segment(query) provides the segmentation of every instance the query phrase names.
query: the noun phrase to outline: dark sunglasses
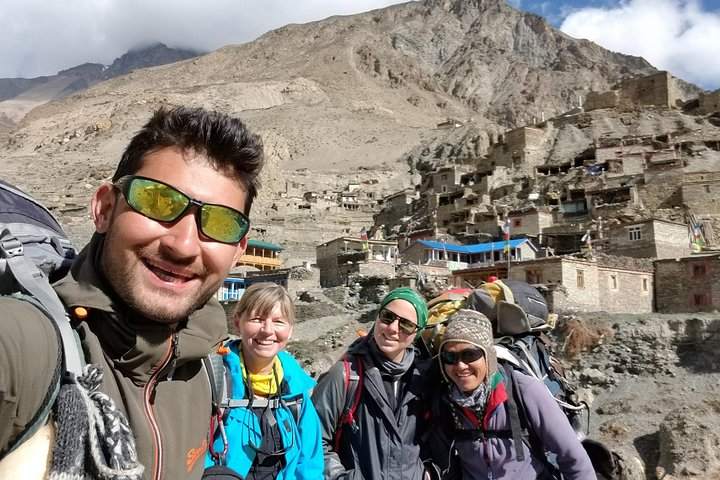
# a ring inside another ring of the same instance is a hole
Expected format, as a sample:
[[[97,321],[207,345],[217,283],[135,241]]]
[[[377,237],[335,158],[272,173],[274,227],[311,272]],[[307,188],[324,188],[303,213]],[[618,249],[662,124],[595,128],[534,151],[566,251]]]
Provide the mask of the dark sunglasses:
[[[485,356],[484,350],[477,348],[471,348],[457,352],[440,352],[440,361],[446,365],[454,365],[461,361],[465,364],[468,364],[477,361]]]
[[[199,215],[195,214],[199,230],[207,237],[217,242],[229,244],[236,244],[247,234],[250,224],[249,218],[242,212],[223,205],[206,203],[193,199],[178,189],[159,181],[144,177],[129,175],[119,179],[113,185],[123,193],[127,203],[132,209],[146,217],[156,221],[165,222],[173,222],[182,216],[191,205],[198,206]]]
[[[398,326],[400,331],[405,334],[411,334],[417,331],[418,325],[410,320],[400,316],[389,310],[384,308],[379,311],[378,318],[384,325],[390,325],[398,319]]]

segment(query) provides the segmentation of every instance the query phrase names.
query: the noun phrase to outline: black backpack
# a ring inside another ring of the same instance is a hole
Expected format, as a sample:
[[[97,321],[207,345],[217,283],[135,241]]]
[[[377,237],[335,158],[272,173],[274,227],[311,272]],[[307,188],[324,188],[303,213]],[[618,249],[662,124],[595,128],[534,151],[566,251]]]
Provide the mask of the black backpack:
[[[13,443],[4,455],[8,454],[33,435],[46,422],[62,382],[80,375],[85,363],[83,353],[64,306],[51,286],[52,282],[65,275],[77,253],[76,249],[63,231],[59,223],[49,210],[30,196],[13,186],[0,180],[0,295],[8,296],[32,303],[52,321],[57,333],[61,354],[52,384],[40,409],[24,432]]]

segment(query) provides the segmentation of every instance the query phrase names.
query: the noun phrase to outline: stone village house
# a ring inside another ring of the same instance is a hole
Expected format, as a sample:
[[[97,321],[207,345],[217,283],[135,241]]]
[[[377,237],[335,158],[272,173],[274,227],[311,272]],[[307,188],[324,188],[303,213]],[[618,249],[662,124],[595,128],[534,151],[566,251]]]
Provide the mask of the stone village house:
[[[540,286],[551,311],[560,312],[576,309],[584,311],[604,311],[610,313],[646,313],[654,311],[653,285],[654,275],[651,261],[603,255],[591,256],[587,258],[577,258],[568,255],[535,259],[512,263],[502,276],[512,279],[524,281]],[[453,285],[460,287],[479,284],[498,271],[493,267],[479,268],[453,271]]]
[[[655,261],[655,268],[657,280],[656,296],[657,312],[668,313],[710,311],[720,310],[720,253],[711,253],[709,254],[698,254],[687,257],[662,259]]]
[[[396,241],[366,240],[356,237],[340,237],[316,246],[317,265],[320,271],[320,286],[325,288],[335,286],[346,285],[350,276],[356,274],[367,276],[374,276],[389,279],[395,277],[395,267],[397,251],[397,245]]]

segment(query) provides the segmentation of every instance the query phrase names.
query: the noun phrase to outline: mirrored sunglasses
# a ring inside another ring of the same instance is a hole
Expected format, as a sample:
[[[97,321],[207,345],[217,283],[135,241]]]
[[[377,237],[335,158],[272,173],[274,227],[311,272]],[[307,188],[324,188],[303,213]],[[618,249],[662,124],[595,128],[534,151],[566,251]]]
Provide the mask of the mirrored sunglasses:
[[[444,351],[440,353],[440,361],[446,365],[454,365],[461,361],[465,364],[468,364],[477,361],[485,356],[484,350],[477,348],[469,348],[471,349],[466,349],[459,352],[448,352]]]
[[[227,206],[202,202],[194,199],[177,189],[162,182],[145,177],[129,175],[119,179],[113,185],[123,193],[127,203],[132,209],[146,217],[156,221],[165,222],[173,222],[182,216],[192,204],[197,206],[199,214],[195,213],[199,231],[208,238],[221,243],[236,244],[247,234],[250,224],[249,218],[243,213]]]
[[[411,334],[417,331],[418,325],[414,322],[410,320],[400,316],[389,310],[384,308],[379,311],[378,318],[384,325],[390,325],[398,319],[398,326],[400,331],[405,334]]]

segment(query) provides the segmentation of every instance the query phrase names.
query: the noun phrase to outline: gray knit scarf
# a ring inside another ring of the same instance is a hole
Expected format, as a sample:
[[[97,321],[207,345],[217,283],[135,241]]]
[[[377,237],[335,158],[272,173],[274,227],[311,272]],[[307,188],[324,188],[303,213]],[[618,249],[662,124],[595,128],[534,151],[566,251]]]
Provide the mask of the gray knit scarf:
[[[488,380],[486,379],[470,394],[460,391],[458,387],[453,383],[450,389],[449,394],[450,399],[459,406],[471,410],[482,426],[484,416],[492,389]],[[463,427],[458,416],[453,415],[454,419],[458,427]]]
[[[387,374],[395,380],[399,379],[404,374],[413,366],[415,350],[411,347],[406,348],[403,358],[400,362],[396,362],[386,357],[379,348],[374,338],[370,338],[369,342],[369,347],[370,355],[375,365],[379,369],[381,373]]]
[[[125,415],[117,409],[112,399],[98,390],[102,380],[102,368],[94,363],[84,367],[82,376],[78,377],[75,382],[64,382],[59,392],[53,408],[56,425],[56,432],[48,480],[84,480],[89,479],[112,480],[142,480],[144,468],[138,461],[134,438]]]

